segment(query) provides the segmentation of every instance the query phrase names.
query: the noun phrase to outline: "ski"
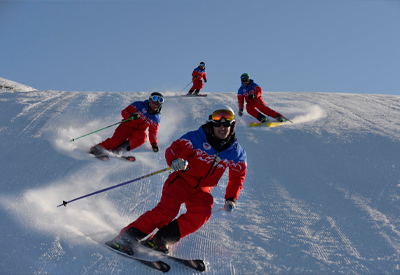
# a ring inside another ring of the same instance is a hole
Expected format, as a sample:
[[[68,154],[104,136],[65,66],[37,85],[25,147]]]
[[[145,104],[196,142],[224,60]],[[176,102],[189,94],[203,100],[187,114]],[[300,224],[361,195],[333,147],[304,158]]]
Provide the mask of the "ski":
[[[185,266],[198,271],[202,272],[206,270],[206,266],[203,260],[199,259],[187,259],[179,257],[169,255],[159,251],[153,250],[147,247],[142,243],[144,242],[139,242],[140,246],[141,247],[142,247],[149,251],[157,253],[157,255],[161,255],[176,262],[184,265]]]
[[[122,160],[133,162],[137,161],[135,160],[137,159],[133,156],[126,156],[115,154],[107,154],[99,156],[95,156],[95,155],[89,153],[89,155],[90,155],[102,161],[108,161],[110,160],[110,156],[113,157],[118,158]]]
[[[94,156],[93,154],[94,157],[102,161],[109,161],[109,156],[108,155]]]
[[[186,95],[188,94],[182,96],[191,97],[207,97],[207,94],[197,94],[193,95],[195,94]]]
[[[170,266],[166,263],[162,261],[155,261],[147,260],[124,253],[110,247],[104,244],[101,244],[101,245],[118,254],[123,256],[137,261],[140,262],[145,265],[160,271],[164,272],[164,273],[169,271],[170,270]]]
[[[269,122],[263,123],[259,122],[261,123],[250,123],[249,127],[261,127],[259,126],[268,127],[277,127],[282,125],[282,122]]]
[[[136,161],[136,158],[133,156],[116,156],[124,160],[126,160],[132,162]]]
[[[164,273],[169,271],[170,270],[170,266],[166,263],[162,261],[155,261],[147,260],[124,253],[110,247],[103,243],[101,243],[89,236],[90,235],[84,234],[93,241],[114,252],[120,255],[131,259],[139,262],[147,266],[160,271],[164,272]]]

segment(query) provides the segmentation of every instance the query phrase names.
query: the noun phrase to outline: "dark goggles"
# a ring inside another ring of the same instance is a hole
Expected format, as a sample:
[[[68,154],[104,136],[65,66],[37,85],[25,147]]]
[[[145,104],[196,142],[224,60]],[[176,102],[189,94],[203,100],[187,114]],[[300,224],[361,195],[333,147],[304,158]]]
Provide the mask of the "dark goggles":
[[[247,77],[242,77],[241,79],[242,83],[245,83],[250,82],[250,79]]]
[[[222,126],[222,125],[227,128],[228,127],[230,127],[233,121],[227,121],[223,122],[217,121],[213,121],[213,126],[218,128]]]
[[[155,102],[157,102],[161,104],[165,101],[164,100],[163,97],[155,95],[149,98],[151,99],[151,100]]]

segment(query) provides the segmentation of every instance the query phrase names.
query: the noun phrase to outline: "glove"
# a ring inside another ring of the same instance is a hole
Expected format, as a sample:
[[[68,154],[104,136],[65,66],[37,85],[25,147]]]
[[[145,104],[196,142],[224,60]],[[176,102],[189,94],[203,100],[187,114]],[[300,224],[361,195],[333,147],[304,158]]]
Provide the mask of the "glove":
[[[139,119],[140,117],[141,116],[137,113],[134,113],[130,114],[130,119],[135,120]]]
[[[182,159],[176,159],[171,162],[171,167],[174,171],[185,170],[187,167],[187,163],[188,165],[187,161],[186,161]]]
[[[234,208],[235,210],[235,205],[234,198],[228,198],[225,203],[224,210],[225,208],[225,211],[229,213],[233,212]]]
[[[154,152],[158,152],[159,150],[159,148],[157,144],[155,143],[153,143],[152,146],[152,148]]]
[[[255,94],[251,94],[247,97],[252,100],[253,99],[257,96]]]
[[[239,109],[238,115],[241,116],[243,115],[243,110],[241,109]]]
[[[204,82],[207,82],[207,79],[204,79]]]

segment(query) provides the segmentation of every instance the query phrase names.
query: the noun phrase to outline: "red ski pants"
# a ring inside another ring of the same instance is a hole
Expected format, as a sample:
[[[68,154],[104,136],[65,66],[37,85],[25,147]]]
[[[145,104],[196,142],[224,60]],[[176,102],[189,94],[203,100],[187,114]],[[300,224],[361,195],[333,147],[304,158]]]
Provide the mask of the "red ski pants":
[[[117,148],[121,144],[128,139],[130,144],[130,151],[144,144],[147,138],[147,134],[145,130],[137,129],[130,127],[128,123],[121,123],[117,128],[114,133],[112,137],[107,139],[101,143],[99,145],[108,150],[113,150]]]
[[[154,209],[146,212],[136,220],[120,231],[124,232],[131,227],[135,227],[144,233],[149,234],[157,228],[159,229],[171,222],[178,214],[182,203],[185,203],[186,209],[186,213],[182,214],[176,219],[179,225],[180,235],[181,238],[196,231],[210,218],[213,204],[213,198],[210,192],[210,188],[199,188],[195,189],[180,177],[176,178],[176,174],[171,174],[164,184],[160,201]]]
[[[201,78],[199,78],[201,77],[197,78],[194,80],[193,81],[193,85],[191,89],[189,90],[193,90],[198,89],[200,91],[203,87],[203,82]]]
[[[256,99],[248,101],[246,105],[246,109],[249,114],[256,118],[258,118],[258,116],[259,112],[260,112],[266,115],[274,118],[275,117],[280,114],[266,106],[262,99],[260,98],[256,98]]]

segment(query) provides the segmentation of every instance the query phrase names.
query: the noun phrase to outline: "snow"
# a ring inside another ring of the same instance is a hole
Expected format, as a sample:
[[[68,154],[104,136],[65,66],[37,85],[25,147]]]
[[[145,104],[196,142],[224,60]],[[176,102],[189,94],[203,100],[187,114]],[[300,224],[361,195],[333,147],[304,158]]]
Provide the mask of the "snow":
[[[35,91],[37,90],[33,88],[16,82],[5,79],[0,77],[0,92],[26,92]]]
[[[400,96],[353,94],[264,92],[263,97],[268,106],[282,113],[294,123],[275,128],[249,128],[248,124],[255,120],[245,116],[237,119],[237,136],[248,157],[248,172],[243,190],[234,213],[215,212],[204,226],[172,247],[172,255],[206,259],[208,274],[400,274],[400,208]],[[67,207],[56,207],[62,202],[166,168],[164,150],[176,139],[188,131],[195,130],[202,124],[213,107],[223,102],[237,110],[236,93],[211,93],[205,98],[186,98],[176,95],[177,91],[162,91],[165,97],[158,140],[161,151],[155,154],[148,143],[133,152],[137,159],[136,164],[113,159],[106,163],[90,157],[84,152],[91,146],[112,135],[114,127],[96,133],[72,142],[70,140],[121,120],[120,111],[133,101],[146,99],[151,92],[81,92],[39,91],[21,84],[0,79],[0,121],[1,225],[0,274],[162,274],[141,264],[113,253],[92,241],[88,236],[103,242],[115,236],[119,230],[156,205],[168,172],[161,173],[103,193],[70,203]],[[222,207],[227,178],[226,173],[212,193],[214,197],[214,211]],[[198,273],[166,259],[161,259],[171,265],[170,274],[193,274]],[[13,87],[4,83],[15,83]]]

